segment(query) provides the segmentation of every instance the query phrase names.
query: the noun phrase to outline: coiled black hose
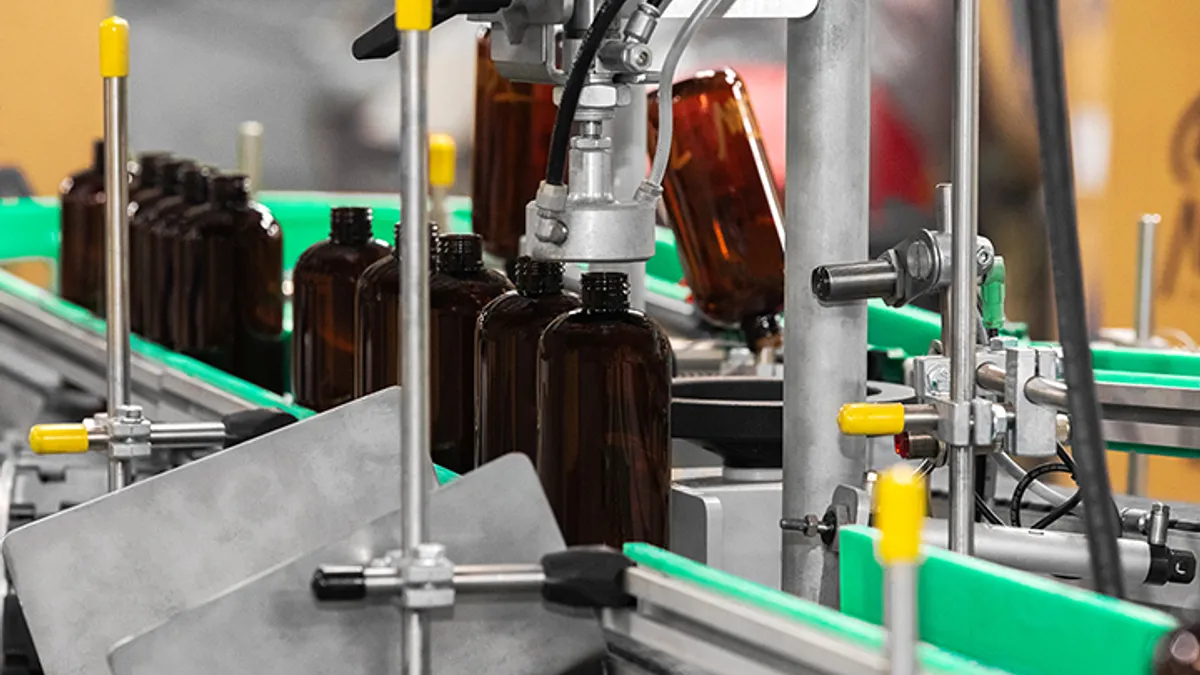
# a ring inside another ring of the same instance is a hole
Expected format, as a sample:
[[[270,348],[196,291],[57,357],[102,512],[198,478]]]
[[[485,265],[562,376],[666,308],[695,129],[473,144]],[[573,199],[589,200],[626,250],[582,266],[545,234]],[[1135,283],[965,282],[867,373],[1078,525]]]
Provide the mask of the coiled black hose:
[[[1073,469],[1064,463],[1049,463],[1037,466],[1028,472],[1017,484],[1010,500],[1010,522],[1013,527],[1022,527],[1020,515],[1024,494],[1032,483],[1046,475],[1058,472],[1071,474]],[[1077,492],[1075,496],[1063,504],[1067,504],[1081,494]]]
[[[1086,306],[1079,249],[1070,134],[1064,76],[1058,0],[1028,0],[1029,23],[1031,34],[1031,62],[1037,114],[1044,198],[1060,339],[1063,348],[1069,411],[1072,423],[1072,443],[1082,499],[1086,504],[1110,504],[1112,492],[1106,463],[1085,312]],[[1086,508],[1083,515],[1093,576],[1097,591],[1118,598],[1125,597],[1118,544],[1122,526],[1113,508]]]

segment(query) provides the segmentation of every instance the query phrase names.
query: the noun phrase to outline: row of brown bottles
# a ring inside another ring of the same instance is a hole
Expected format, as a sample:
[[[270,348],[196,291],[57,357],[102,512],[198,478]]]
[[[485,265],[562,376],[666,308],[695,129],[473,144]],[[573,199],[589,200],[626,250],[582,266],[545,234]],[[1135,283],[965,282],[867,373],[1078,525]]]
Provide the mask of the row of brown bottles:
[[[247,179],[240,174],[220,175],[215,170],[166,153],[142,153],[130,185],[130,234],[131,328],[137,334],[273,390],[284,390],[283,348],[282,231],[268,210],[249,199]],[[62,244],[60,288],[63,297],[98,314],[103,314],[105,242],[104,238],[103,143],[96,143],[96,166],[63,182],[62,197]]]

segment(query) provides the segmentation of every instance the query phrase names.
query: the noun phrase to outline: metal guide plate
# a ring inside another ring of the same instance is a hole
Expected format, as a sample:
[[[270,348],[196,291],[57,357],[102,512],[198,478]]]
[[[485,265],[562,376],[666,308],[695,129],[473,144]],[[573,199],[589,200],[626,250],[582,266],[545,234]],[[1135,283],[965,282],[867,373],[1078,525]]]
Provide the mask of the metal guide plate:
[[[714,13],[713,17],[736,18],[801,18],[809,16],[814,12],[818,4],[818,0],[729,0],[720,5]],[[664,18],[685,18],[691,15],[701,0],[674,0],[664,13]]]
[[[344,539],[290,561],[115,647],[109,658],[115,675],[211,675],[215,673],[293,674],[398,672],[399,612],[390,603],[316,603],[308,588],[313,572],[320,564],[365,564],[374,555],[398,546],[400,517],[394,513],[377,520]],[[602,654],[606,649],[599,621],[591,611],[573,614],[543,605],[539,594],[483,595],[459,593],[453,609],[435,611],[432,632],[433,673],[562,673]],[[522,455],[508,455],[433,492],[430,501],[431,538],[445,544],[450,559],[461,564],[537,562],[544,554],[564,548],[563,541],[530,461]]]
[[[2,552],[46,671],[55,675],[105,673],[107,652],[116,641],[154,626],[185,608],[210,599],[233,586],[308,551],[343,538],[361,526],[399,508],[399,388],[391,388],[15,530],[3,539]]]

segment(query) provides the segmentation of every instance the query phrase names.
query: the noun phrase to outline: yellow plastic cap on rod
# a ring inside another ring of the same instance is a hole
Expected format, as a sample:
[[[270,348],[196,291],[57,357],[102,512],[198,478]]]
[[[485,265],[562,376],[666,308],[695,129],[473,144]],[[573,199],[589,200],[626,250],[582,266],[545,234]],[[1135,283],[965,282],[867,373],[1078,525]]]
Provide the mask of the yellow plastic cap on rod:
[[[430,184],[435,187],[452,187],[455,181],[456,145],[452,136],[442,133],[430,134],[429,145],[429,176]]]
[[[29,444],[32,451],[37,454],[70,454],[87,452],[89,448],[88,430],[83,424],[41,424],[32,427],[29,436]]]
[[[899,465],[883,473],[875,485],[876,507],[875,523],[882,534],[878,553],[884,564],[917,562],[927,498],[924,479],[909,466]]]
[[[129,67],[129,26],[126,20],[118,16],[112,16],[102,21],[100,25],[100,68],[102,77],[124,77],[128,75]]]
[[[837,419],[839,428],[843,434],[858,436],[881,436],[898,434],[904,432],[904,405],[900,403],[852,403],[841,406]]]
[[[432,28],[433,14],[433,0],[396,0],[395,22],[397,30],[408,30],[427,31]]]

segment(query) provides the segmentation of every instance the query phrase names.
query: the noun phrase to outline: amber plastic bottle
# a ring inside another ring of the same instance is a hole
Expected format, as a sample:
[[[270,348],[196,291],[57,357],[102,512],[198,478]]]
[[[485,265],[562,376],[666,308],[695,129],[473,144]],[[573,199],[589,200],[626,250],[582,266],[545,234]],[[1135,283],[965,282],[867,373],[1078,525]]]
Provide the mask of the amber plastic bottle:
[[[438,270],[430,279],[431,341],[431,378],[432,454],[434,462],[459,473],[469,472],[475,465],[474,411],[475,407],[475,331],[480,312],[491,300],[514,287],[501,273],[484,268],[482,260],[482,240],[477,234],[465,235],[444,235],[439,240]]]
[[[559,317],[547,327],[541,338],[538,369],[539,443],[538,472],[568,545],[605,544],[619,548],[625,542],[638,541],[667,546],[670,485],[670,416],[671,348],[665,332],[644,314],[630,309],[628,279],[619,272],[586,273],[582,280],[583,307]]]
[[[477,42],[474,148],[472,175],[472,215],[474,231],[482,236],[486,252],[507,261],[514,261],[519,253],[519,241],[525,230],[525,206],[535,197],[538,186],[546,171],[547,155],[557,109],[553,99],[553,85],[512,82],[499,75],[490,57],[490,30],[483,30]]]
[[[135,223],[144,226],[144,221],[139,221],[137,214],[140,210],[152,208],[155,203],[163,197],[162,182],[164,164],[171,160],[171,154],[163,152],[147,152],[138,156],[139,172],[130,189],[129,198],[130,252],[129,250],[131,299],[134,305],[131,309],[131,329],[138,334],[144,333],[144,317],[140,300],[135,295],[149,281],[148,271],[142,264],[148,254],[141,248],[146,245],[147,235],[137,232]]]
[[[397,258],[399,254],[400,228],[398,223],[395,229],[395,245],[391,253],[368,267],[358,280],[355,296],[355,397],[360,397],[398,384],[400,369],[398,327],[400,268]],[[437,225],[431,223],[430,262],[430,274],[436,272],[438,234]]]
[[[1153,675],[1193,675],[1200,672],[1200,625],[1192,624],[1171,631],[1158,642],[1153,659]]]
[[[150,248],[148,257],[150,262],[147,288],[141,293],[145,302],[142,308],[142,336],[173,349],[181,348],[173,333],[172,320],[172,307],[184,274],[180,266],[187,257],[180,254],[179,243],[186,225],[185,214],[191,209],[206,204],[209,200],[213,171],[210,167],[187,164],[181,167],[177,194],[165,196],[157,202],[152,211],[148,242]]]
[[[93,148],[93,162],[90,167],[63,180],[59,188],[61,203],[60,227],[61,245],[58,270],[60,295],[64,299],[97,314],[101,312],[105,290],[105,244],[104,240],[105,224],[104,141],[95,141]]]
[[[782,309],[784,297],[784,258],[782,213],[748,93],[742,80],[731,69],[702,74],[674,85],[674,131],[671,155],[664,181],[664,200],[679,246],[685,274],[697,307],[712,323],[742,327],[751,347],[777,346],[781,340],[773,317]],[[656,93],[649,98],[651,153],[657,141],[658,110]]]
[[[563,291],[563,264],[520,257],[516,262],[514,271],[516,290],[496,298],[483,309],[479,319],[477,337],[477,379],[476,400],[477,450],[476,464],[480,465],[511,452],[522,452],[537,462],[537,391],[538,341],[545,328],[560,315],[580,307],[579,297]]]
[[[321,412],[351,400],[354,394],[355,289],[362,272],[373,263],[387,255],[390,249],[387,244],[373,239],[371,233],[372,211],[368,208],[347,207],[332,209],[330,239],[315,244],[301,255],[293,271],[293,390],[298,404]]]
[[[160,239],[163,233],[156,230],[163,211],[177,207],[184,202],[183,191],[184,176],[196,166],[190,159],[172,159],[159,166],[159,196],[139,206],[130,219],[130,238],[131,268],[142,283],[131,285],[131,327],[137,333],[148,339],[163,341],[167,339],[161,312],[153,315],[155,307],[163,302],[159,286],[171,264],[172,249]]]
[[[240,174],[216,176],[212,181],[211,197],[207,203],[186,210],[174,253],[180,281],[172,288],[171,331],[177,350],[221,368],[262,387],[282,392],[284,384],[282,261],[282,231],[271,213],[263,206],[249,200],[247,178]]]

